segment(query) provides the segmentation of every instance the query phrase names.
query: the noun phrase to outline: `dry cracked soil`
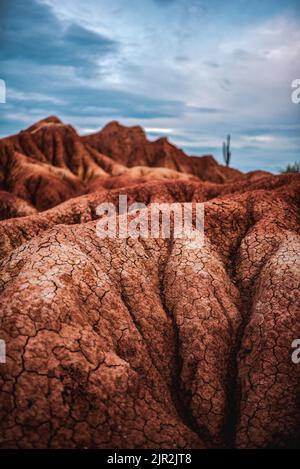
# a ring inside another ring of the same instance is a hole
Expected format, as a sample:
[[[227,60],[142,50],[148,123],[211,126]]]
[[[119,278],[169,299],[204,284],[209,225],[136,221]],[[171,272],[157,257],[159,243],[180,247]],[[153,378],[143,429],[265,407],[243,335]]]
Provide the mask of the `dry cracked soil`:
[[[6,363],[0,363],[0,447],[5,448],[228,448],[300,447],[300,364],[293,364],[291,343],[300,336],[300,223],[300,176],[296,174],[274,175],[260,171],[246,174],[220,165],[210,156],[189,157],[165,139],[149,142],[140,127],[127,128],[114,121],[94,135],[80,137],[73,128],[50,116],[18,134],[0,140],[0,338],[6,342]],[[185,239],[170,238],[102,239],[96,235],[97,207],[102,201],[117,204],[120,194],[127,194],[129,202],[156,203],[204,203],[205,217],[204,244],[201,249],[190,249]]]

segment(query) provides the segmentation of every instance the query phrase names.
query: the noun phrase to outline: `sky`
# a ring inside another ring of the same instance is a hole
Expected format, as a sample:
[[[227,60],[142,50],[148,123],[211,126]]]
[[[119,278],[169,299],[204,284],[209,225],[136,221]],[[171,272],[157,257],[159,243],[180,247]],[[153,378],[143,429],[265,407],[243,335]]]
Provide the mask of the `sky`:
[[[151,141],[163,135],[190,155],[212,154],[222,164],[222,142],[230,133],[232,144],[231,165],[244,171],[260,169],[278,172],[288,164],[300,159],[300,105],[291,101],[292,81],[300,77],[300,0],[27,0],[0,0],[0,78],[6,83],[6,103],[0,103],[0,137],[14,133],[49,115],[55,115],[74,126],[81,135],[97,131],[111,120],[117,120],[126,125],[143,125]]]

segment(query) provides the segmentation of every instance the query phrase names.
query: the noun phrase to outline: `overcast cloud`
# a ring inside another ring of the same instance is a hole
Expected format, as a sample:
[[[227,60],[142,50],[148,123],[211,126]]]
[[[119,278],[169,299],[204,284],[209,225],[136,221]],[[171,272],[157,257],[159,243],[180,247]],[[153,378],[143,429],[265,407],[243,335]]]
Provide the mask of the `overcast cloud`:
[[[111,120],[116,119],[128,125],[140,124],[146,128],[150,138],[166,135],[189,154],[213,154],[221,162],[221,142],[229,132],[232,137],[232,164],[242,170],[263,169],[277,171],[288,163],[300,158],[300,106],[291,102],[291,81],[300,77],[300,1],[255,0],[251,1],[189,0],[84,0],[2,0],[0,8],[1,78],[5,80],[7,88],[7,103],[0,105],[1,136],[16,132],[51,113],[74,125],[82,133],[95,131]]]

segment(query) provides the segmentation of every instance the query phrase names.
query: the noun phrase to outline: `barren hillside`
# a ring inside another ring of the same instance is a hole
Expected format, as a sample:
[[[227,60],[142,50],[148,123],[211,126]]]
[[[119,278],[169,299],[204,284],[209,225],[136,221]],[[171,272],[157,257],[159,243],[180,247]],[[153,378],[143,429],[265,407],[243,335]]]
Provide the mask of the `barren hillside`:
[[[7,363],[0,365],[0,447],[188,448],[234,447],[245,448],[295,447],[300,440],[300,366],[291,361],[292,341],[300,336],[300,222],[300,175],[276,176],[258,171],[247,175],[220,165],[210,156],[190,158],[165,139],[149,142],[140,127],[127,128],[113,121],[95,135],[80,137],[72,127],[51,116],[16,135],[0,140],[0,303],[1,339],[6,341]],[[129,203],[140,202],[149,207],[154,203],[205,203],[204,246],[200,249],[189,249],[186,240],[173,238],[101,239],[96,234],[97,206],[105,201],[118,205],[118,197],[126,193]]]

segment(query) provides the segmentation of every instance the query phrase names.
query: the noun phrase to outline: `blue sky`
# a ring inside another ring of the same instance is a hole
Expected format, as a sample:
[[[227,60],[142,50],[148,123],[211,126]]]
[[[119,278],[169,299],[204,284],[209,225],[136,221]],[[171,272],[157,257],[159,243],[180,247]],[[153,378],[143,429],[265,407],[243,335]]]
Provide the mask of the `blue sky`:
[[[128,125],[143,125],[151,139],[164,135],[190,155],[212,154],[221,162],[221,145],[228,132],[232,138],[232,165],[243,170],[263,169],[277,171],[288,163],[300,159],[300,106],[291,102],[291,81],[300,77],[300,0],[254,0],[85,0],[0,0],[0,79],[5,79],[7,90],[7,103],[0,105],[0,136],[14,133],[51,114],[58,115],[64,121],[72,124],[81,134],[96,131],[112,119]]]

